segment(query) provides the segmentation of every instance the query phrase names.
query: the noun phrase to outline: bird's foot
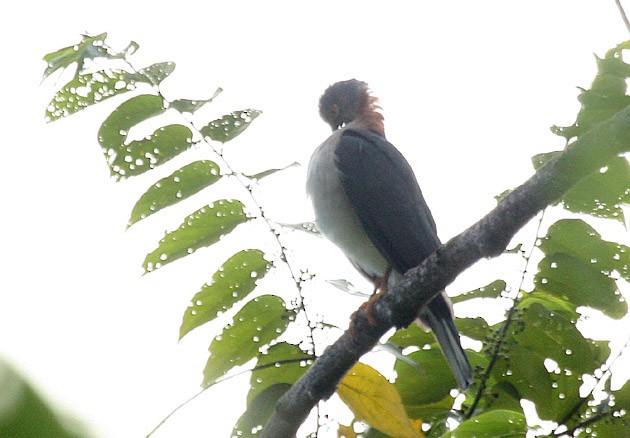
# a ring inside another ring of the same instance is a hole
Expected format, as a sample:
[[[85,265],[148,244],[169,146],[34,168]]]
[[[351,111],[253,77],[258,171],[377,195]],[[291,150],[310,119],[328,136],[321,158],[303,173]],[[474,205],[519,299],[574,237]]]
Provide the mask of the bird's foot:
[[[363,311],[370,325],[376,326],[377,322],[372,313],[374,304],[383,296],[387,294],[388,290],[388,281],[391,268],[389,268],[385,276],[377,281],[373,292],[369,299],[361,305],[359,309],[352,314],[350,318],[350,324],[349,328],[350,334],[353,339],[356,339],[356,333],[354,329],[356,316]]]

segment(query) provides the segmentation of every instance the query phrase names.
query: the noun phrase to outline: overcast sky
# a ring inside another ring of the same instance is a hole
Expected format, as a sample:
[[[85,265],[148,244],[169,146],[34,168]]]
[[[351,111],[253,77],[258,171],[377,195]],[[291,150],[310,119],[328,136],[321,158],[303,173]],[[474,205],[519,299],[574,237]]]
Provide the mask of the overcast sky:
[[[417,174],[444,241],[464,229],[495,205],[493,196],[519,184],[531,174],[530,156],[564,147],[561,139],[551,134],[548,126],[572,124],[578,109],[576,86],[589,87],[595,71],[593,53],[600,54],[629,37],[613,0],[538,0],[526,2],[484,1],[415,2],[335,1],[300,2],[258,1],[100,2],[14,2],[0,29],[3,51],[3,156],[0,174],[4,212],[0,217],[3,247],[0,258],[0,354],[24,372],[56,405],[86,421],[98,437],[142,437],[172,408],[199,389],[210,329],[176,343],[182,314],[189,299],[229,252],[202,252],[142,278],[141,262],[166,230],[176,228],[184,215],[199,207],[199,199],[187,203],[179,213],[153,218],[124,231],[134,201],[157,177],[150,175],[126,183],[113,183],[95,138],[98,125],[121,100],[115,100],[52,124],[44,124],[44,110],[59,84],[56,74],[40,86],[44,54],[78,42],[82,32],[108,32],[110,44],[122,50],[130,39],[141,44],[134,61],[138,68],[159,61],[174,61],[178,67],[162,88],[168,98],[205,98],[220,86],[225,90],[208,112],[209,117],[252,106],[265,112],[226,154],[250,172],[298,161],[305,165],[270,179],[260,195],[276,218],[288,222],[312,219],[303,190],[303,173],[311,152],[328,134],[328,127],[318,119],[317,98],[329,83],[354,77],[369,82],[384,108],[388,138],[407,156]],[[196,436],[227,436],[243,407],[243,395],[227,385],[211,390],[168,423],[155,437]],[[349,306],[341,315],[331,315],[342,325],[352,310]],[[308,255],[314,267],[324,265],[316,252]],[[627,330],[627,324],[606,326],[607,332]],[[622,227],[611,230],[611,237],[621,240]],[[334,277],[351,269],[340,262]],[[340,260],[338,252],[324,248]]]

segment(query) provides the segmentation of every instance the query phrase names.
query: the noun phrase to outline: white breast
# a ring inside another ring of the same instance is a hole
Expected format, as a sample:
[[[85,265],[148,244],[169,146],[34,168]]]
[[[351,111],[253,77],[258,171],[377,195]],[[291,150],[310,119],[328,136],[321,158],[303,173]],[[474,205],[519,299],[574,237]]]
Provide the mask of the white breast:
[[[339,172],[334,162],[334,148],[337,143],[342,130],[337,130],[316,149],[311,158],[308,168],[306,190],[312,202],[316,218],[317,225],[322,234],[339,247],[350,260],[368,275],[381,277],[385,275],[387,267],[387,262],[372,243],[363,228],[341,184]]]

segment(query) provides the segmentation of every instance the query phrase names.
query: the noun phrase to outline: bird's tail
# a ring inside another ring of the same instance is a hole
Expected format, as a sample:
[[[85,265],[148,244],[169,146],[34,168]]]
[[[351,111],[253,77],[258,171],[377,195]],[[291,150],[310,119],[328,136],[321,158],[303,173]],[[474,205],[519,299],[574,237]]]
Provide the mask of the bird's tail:
[[[422,322],[429,326],[433,333],[456,379],[458,385],[461,390],[466,390],[473,381],[474,377],[473,370],[461,345],[460,340],[459,333],[454,323],[448,304],[438,295],[427,307],[421,315]],[[446,315],[442,307],[446,308]]]

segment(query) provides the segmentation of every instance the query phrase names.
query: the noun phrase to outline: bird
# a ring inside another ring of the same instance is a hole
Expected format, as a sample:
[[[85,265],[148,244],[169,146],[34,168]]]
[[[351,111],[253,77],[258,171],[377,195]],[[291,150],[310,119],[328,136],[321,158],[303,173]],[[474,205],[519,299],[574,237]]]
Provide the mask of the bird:
[[[332,134],[315,149],[309,162],[306,181],[306,192],[312,203],[317,227],[321,234],[341,249],[354,267],[374,285],[375,289],[386,291],[399,281],[408,270],[418,265],[441,245],[434,219],[421,191],[413,170],[400,151],[385,138],[384,120],[378,98],[373,96],[367,83],[354,79],[333,83],[325,91],[319,100],[319,114],[332,130]],[[454,324],[452,304],[443,290],[420,311],[417,321],[422,327],[432,331],[454,375],[459,388],[464,391],[473,381],[473,371],[461,344],[458,330]]]

